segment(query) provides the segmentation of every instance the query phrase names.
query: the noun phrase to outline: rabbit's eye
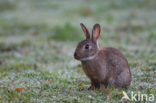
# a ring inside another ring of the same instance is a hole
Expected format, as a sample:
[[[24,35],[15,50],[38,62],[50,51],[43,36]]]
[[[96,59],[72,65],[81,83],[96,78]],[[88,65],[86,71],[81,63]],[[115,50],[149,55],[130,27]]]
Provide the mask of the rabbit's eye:
[[[89,49],[89,46],[88,43],[85,47],[85,49]]]

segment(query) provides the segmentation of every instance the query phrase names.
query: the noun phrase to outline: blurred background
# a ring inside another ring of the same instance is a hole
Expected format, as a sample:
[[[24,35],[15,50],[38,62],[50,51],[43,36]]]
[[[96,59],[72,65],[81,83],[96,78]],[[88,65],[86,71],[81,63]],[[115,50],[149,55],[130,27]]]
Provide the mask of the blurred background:
[[[82,71],[78,61],[74,60],[73,55],[74,50],[76,47],[78,42],[84,39],[84,35],[80,27],[80,23],[84,23],[91,33],[92,28],[95,23],[99,23],[101,26],[101,34],[99,39],[99,43],[100,47],[111,46],[119,49],[127,58],[132,69],[133,75],[134,80],[132,84],[132,89],[136,89],[136,85],[141,90],[146,90],[145,88],[151,88],[147,90],[150,90],[155,86],[154,81],[153,73],[155,73],[156,61],[156,1],[154,0],[85,0],[0,0],[0,75],[1,75],[0,79],[2,80],[1,85],[0,96],[7,100],[15,95],[12,95],[9,97],[5,90],[12,89],[20,85],[23,87],[27,88],[27,87],[23,80],[22,73],[25,73],[27,76],[31,71],[32,75],[39,72],[39,73],[43,70],[53,73],[54,70],[57,70],[64,74],[63,78],[67,78],[67,81],[71,79],[72,82],[78,80],[76,79],[81,78],[82,84],[86,81],[87,85],[89,81],[82,78],[86,78]],[[33,80],[31,77],[33,83],[27,83],[30,85],[35,85],[36,77]],[[13,83],[13,87],[8,87],[9,83]],[[31,78],[27,77],[26,81],[29,82]],[[33,89],[37,91],[34,87],[30,92],[34,95],[32,91]],[[43,80],[48,79],[43,76]],[[60,85],[59,81],[56,85]],[[15,74],[18,74],[17,78]],[[77,77],[73,77],[74,74]],[[67,77],[70,75],[72,77]],[[15,80],[12,78],[16,78]],[[76,93],[79,91],[75,91]],[[18,95],[14,97],[18,97]]]

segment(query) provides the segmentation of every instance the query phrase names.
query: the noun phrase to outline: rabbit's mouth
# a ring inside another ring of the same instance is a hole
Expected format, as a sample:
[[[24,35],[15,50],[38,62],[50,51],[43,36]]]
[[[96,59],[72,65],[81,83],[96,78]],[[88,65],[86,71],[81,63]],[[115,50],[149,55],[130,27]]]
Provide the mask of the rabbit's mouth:
[[[77,53],[74,53],[74,58],[78,60],[80,60],[81,57],[78,56]]]
[[[87,57],[83,57],[83,58],[78,56],[78,54],[77,56],[75,52],[74,57],[74,58],[80,61],[88,61],[94,59],[96,55],[91,56]]]
[[[91,60],[95,58],[95,55],[91,56],[79,59],[81,61],[87,61]]]
[[[97,53],[93,55],[86,57],[79,56],[75,51],[74,56],[74,57],[76,60],[83,61],[87,61],[92,60],[96,57]]]

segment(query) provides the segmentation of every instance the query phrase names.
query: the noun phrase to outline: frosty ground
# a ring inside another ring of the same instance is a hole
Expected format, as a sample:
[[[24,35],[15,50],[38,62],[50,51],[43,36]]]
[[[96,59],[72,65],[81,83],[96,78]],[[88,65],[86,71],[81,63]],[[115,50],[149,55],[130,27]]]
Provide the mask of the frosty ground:
[[[123,95],[121,89],[117,90],[113,88],[109,88],[102,92],[100,90],[88,91],[87,89],[90,84],[89,80],[83,72],[79,61],[74,60],[73,55],[74,50],[78,42],[85,38],[79,24],[83,22],[88,28],[91,31],[93,24],[98,23],[101,25],[102,29],[99,43],[100,47],[104,47],[109,46],[117,48],[127,57],[131,70],[133,78],[130,89],[126,91],[129,96],[132,91],[138,94],[138,91],[144,94],[150,95],[151,94],[156,94],[156,28],[156,4],[155,0],[104,0],[106,1],[100,0],[95,2],[94,0],[76,0],[61,1],[57,0],[48,0],[44,1],[40,0],[14,0],[10,1],[0,1],[0,102],[23,102],[27,103],[32,102],[83,102],[120,102]]]

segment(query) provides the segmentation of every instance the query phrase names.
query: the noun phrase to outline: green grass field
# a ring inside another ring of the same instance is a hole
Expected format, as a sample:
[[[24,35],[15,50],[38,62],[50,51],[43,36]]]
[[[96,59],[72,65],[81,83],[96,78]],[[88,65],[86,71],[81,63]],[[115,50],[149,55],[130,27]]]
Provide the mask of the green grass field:
[[[125,92],[130,96],[131,91],[136,93],[140,91],[143,94],[154,94],[155,96],[153,103],[156,101],[156,0],[97,0],[99,1],[91,0],[2,0],[0,3],[0,103],[46,103],[50,102],[52,103],[56,102],[87,103],[101,103],[105,102],[109,103],[121,103],[122,93],[121,89],[117,90],[113,88],[109,88],[103,92],[99,90],[89,91],[87,89],[90,84],[89,80],[85,75],[80,65],[79,61],[74,60],[73,54],[78,42],[85,38],[79,24],[83,22],[90,31],[95,23],[99,23],[102,29],[99,41],[100,47],[110,46],[119,49],[127,57],[132,73],[132,81],[130,89]],[[135,101],[127,100],[127,103]]]

